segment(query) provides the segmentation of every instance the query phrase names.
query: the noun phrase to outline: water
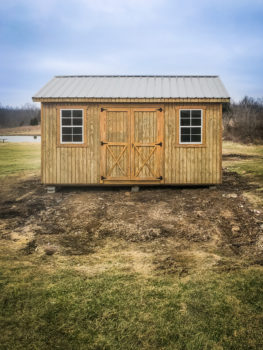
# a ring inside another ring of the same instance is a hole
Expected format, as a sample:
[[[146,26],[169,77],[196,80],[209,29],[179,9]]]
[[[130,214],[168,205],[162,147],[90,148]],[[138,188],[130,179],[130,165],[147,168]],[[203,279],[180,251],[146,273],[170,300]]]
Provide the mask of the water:
[[[16,135],[12,135],[10,136],[0,136],[0,142],[4,142],[2,141],[4,138],[5,142],[17,143],[24,142],[34,142],[39,143],[41,140],[41,136],[25,135],[18,136]]]

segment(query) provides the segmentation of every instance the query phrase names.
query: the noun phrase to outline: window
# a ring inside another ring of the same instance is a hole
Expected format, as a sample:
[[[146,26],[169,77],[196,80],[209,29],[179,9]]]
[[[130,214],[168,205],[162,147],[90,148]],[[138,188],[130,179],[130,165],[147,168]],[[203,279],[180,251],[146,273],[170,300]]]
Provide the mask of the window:
[[[83,143],[83,110],[81,109],[62,109],[60,112],[61,124],[60,122],[61,130],[61,142],[62,144],[69,143]]]
[[[180,140],[180,144],[201,144],[202,142],[202,110],[196,110],[192,109],[188,110],[184,109],[186,110],[180,110],[180,135],[179,133]]]

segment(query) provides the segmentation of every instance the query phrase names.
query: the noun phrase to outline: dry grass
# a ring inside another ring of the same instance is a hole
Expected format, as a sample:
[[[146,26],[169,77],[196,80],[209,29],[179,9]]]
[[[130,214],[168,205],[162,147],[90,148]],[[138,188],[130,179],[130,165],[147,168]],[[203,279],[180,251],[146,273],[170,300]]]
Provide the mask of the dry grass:
[[[31,125],[27,125],[27,126],[16,127],[10,128],[0,128],[0,136],[19,135],[41,135],[41,127],[40,125],[36,125],[32,126]]]
[[[245,174],[224,173],[224,184],[213,190],[206,188],[179,189],[175,188],[149,189],[126,196],[125,190],[69,189],[50,195],[46,193],[40,184],[38,175],[29,178],[30,167],[23,170],[24,178],[14,176],[1,178],[2,191],[0,201],[0,350],[48,349],[79,350],[117,349],[216,350],[256,350],[262,348],[263,300],[263,254],[262,217],[245,197],[246,193],[254,193],[259,185],[249,185]],[[21,151],[21,146],[13,145],[12,156],[23,163],[31,158],[36,159],[37,152]],[[238,154],[257,156],[261,154],[257,149],[245,149],[238,145]],[[2,169],[4,173],[17,174],[18,168],[6,162]],[[227,158],[228,166],[234,166],[241,160],[235,156]],[[226,148],[229,155],[233,154],[234,145],[227,143]],[[251,173],[251,179],[256,183],[259,178]]]
[[[259,208],[263,206],[263,145],[248,145],[240,144],[232,142],[224,142],[223,145],[223,167],[227,170],[236,172],[241,175],[247,178],[250,183],[255,184],[255,188],[249,191],[244,192],[244,196],[249,199],[250,202],[255,205]]]

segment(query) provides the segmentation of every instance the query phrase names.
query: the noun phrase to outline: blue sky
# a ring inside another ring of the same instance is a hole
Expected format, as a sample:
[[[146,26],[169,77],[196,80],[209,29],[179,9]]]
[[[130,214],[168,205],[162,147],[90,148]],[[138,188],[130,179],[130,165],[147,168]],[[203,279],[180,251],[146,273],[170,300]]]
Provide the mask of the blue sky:
[[[256,97],[263,97],[263,0],[179,0],[20,0],[0,0],[0,102],[4,105],[18,106],[31,101],[31,96],[55,75],[114,74],[177,74],[220,75],[232,98],[237,101],[245,95]]]

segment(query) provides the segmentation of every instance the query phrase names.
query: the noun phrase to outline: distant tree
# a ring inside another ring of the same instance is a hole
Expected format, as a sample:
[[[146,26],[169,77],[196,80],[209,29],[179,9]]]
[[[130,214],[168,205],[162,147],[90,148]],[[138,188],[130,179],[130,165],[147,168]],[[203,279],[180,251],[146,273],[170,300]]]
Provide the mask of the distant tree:
[[[30,125],[34,126],[32,125],[38,125],[38,120],[36,116],[34,119],[33,117],[30,121]]]
[[[36,118],[38,122],[39,123],[33,124],[36,125],[40,123],[40,109],[34,105],[30,104],[26,104],[22,107],[18,107],[4,106],[0,103],[0,127],[16,127],[22,125],[29,125],[31,124],[31,120]]]
[[[227,140],[240,141],[246,143],[263,143],[263,98],[259,99],[255,99],[251,97],[245,96],[240,102],[236,103],[231,103],[223,112],[224,138]]]

